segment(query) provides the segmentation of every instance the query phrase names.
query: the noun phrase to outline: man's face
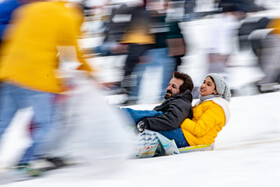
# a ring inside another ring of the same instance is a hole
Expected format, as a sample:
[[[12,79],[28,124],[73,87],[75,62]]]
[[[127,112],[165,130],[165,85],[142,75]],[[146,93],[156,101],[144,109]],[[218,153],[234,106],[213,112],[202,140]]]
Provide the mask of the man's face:
[[[164,98],[167,99],[171,97],[172,96],[180,94],[180,89],[179,89],[182,84],[183,84],[183,80],[179,79],[173,77],[170,81],[168,87],[166,88],[166,92]]]

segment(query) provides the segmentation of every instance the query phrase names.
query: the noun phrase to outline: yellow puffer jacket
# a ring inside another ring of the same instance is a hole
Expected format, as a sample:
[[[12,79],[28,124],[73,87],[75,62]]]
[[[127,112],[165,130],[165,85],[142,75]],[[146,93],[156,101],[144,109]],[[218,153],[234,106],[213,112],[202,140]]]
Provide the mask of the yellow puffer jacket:
[[[57,46],[73,46],[78,50],[77,39],[79,32],[79,28],[81,24],[82,15],[77,13],[78,11],[68,7],[62,2],[38,2],[25,5],[16,10],[14,16],[14,22],[13,26],[6,34],[7,41],[3,46],[3,56],[1,56],[0,67],[0,81],[9,82],[21,86],[26,87],[30,89],[54,93],[60,93],[65,90],[65,89],[57,71],[59,63]],[[83,70],[93,71],[85,61],[80,60]]]
[[[229,115],[228,101],[221,98],[213,98],[213,99],[202,102],[197,105],[193,108],[193,119],[185,119],[181,125],[182,130],[186,139],[190,146],[199,145],[210,144],[214,143],[219,131],[223,128],[227,121],[228,121]]]

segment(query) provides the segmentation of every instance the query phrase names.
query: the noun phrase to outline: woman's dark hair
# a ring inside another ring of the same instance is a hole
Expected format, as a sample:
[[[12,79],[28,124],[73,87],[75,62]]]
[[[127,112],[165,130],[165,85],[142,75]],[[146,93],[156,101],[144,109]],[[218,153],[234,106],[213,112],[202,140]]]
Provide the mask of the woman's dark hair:
[[[190,76],[187,74],[179,72],[178,73],[177,71],[173,73],[173,77],[179,79],[183,80],[183,84],[181,85],[179,89],[180,91],[180,93],[184,93],[187,89],[188,90],[192,91],[194,86],[193,82]]]
[[[215,87],[214,88],[216,91],[216,84],[214,79],[210,76],[207,77],[211,77],[210,78],[214,83]]]

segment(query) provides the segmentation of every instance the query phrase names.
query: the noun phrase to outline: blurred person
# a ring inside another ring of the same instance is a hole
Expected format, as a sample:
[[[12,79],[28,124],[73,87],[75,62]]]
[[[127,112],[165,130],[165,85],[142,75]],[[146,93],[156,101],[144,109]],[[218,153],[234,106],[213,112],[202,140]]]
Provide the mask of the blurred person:
[[[232,5],[240,7],[242,7],[243,10],[246,10],[246,12],[255,12],[265,10],[265,8],[256,4],[255,1],[256,0],[215,0],[215,2],[219,8],[223,8],[225,6]]]
[[[272,91],[277,90],[277,87],[274,87],[278,84],[280,84],[280,63],[279,59],[280,41],[280,18],[275,18],[277,19],[272,19],[269,23],[266,28],[272,30],[262,39],[261,40],[261,46],[258,50],[260,57],[260,66],[265,75],[261,80],[256,83],[258,87],[261,92]]]
[[[184,16],[183,20],[186,21],[191,21],[194,17],[195,19],[195,15],[194,10],[196,6],[196,0],[185,0],[184,3]]]
[[[229,119],[230,115],[229,103],[231,96],[230,89],[228,84],[220,74],[212,73],[206,76],[203,83],[200,87],[200,96],[199,100],[193,108],[193,117],[188,118],[183,121],[178,128],[174,130],[164,131],[158,131],[163,135],[169,139],[174,140],[178,148],[182,147],[200,145],[210,144],[214,143],[216,138],[218,134],[227,123]]]
[[[113,85],[113,89],[114,87],[118,93],[128,93],[134,84],[134,78],[133,74],[136,64],[140,61],[140,57],[144,55],[149,48],[154,42],[154,37],[149,34],[149,29],[150,19],[148,14],[146,10],[146,4],[145,0],[142,2],[135,3],[132,5],[122,4],[118,7],[112,9],[112,14],[109,19],[105,33],[105,37],[102,45],[95,47],[94,49],[86,50],[87,53],[93,53],[100,56],[127,55],[123,68],[123,75],[121,80]]]
[[[16,166],[16,170],[27,176],[36,176],[40,175],[40,171],[31,167],[30,162],[44,158],[47,154],[48,150],[53,142],[51,132],[54,127],[55,121],[55,116],[60,103],[55,101],[56,96],[67,90],[65,83],[60,76],[58,71],[59,65],[59,57],[64,56],[71,60],[73,54],[77,54],[78,59],[81,64],[80,69],[88,71],[89,77],[93,71],[91,67],[81,58],[81,54],[78,49],[77,40],[83,17],[79,9],[75,6],[62,1],[52,2],[45,1],[43,2],[35,2],[19,8],[14,12],[13,27],[10,27],[5,30],[5,42],[2,47],[2,55],[0,63],[0,78],[2,85],[0,92],[1,107],[0,112],[0,138],[2,138],[3,134],[18,110],[23,108],[32,107],[34,112],[34,116],[33,120],[35,127],[33,131],[33,143],[28,147]]]
[[[205,47],[208,63],[208,73],[215,73],[226,74],[227,63],[233,51],[234,37],[236,37],[240,22],[240,20],[245,18],[246,15],[244,10],[241,7],[234,4],[224,4],[222,8],[222,13],[213,16],[212,21],[209,25],[205,30],[206,34]]]
[[[193,82],[190,76],[186,74],[179,72],[174,72],[173,77],[170,81],[168,87],[167,85],[165,96],[164,95],[165,100],[163,103],[157,106],[152,110],[135,110],[128,108],[122,108],[126,111],[131,115],[135,122],[136,127],[140,133],[147,129],[157,131],[165,131],[172,130],[178,128],[185,118],[192,118],[193,114],[192,113],[192,97],[191,93],[193,89]]]
[[[175,60],[175,67],[174,71],[178,71],[179,70],[179,66],[182,65],[182,56],[183,58],[186,54],[187,50],[187,44],[186,39],[183,34],[181,28],[179,24],[181,19],[182,18],[177,18],[174,16],[170,16],[171,13],[169,13],[166,19],[167,19],[167,22],[171,25],[170,27],[172,28],[172,32],[169,34],[167,42],[169,51],[169,55],[173,57]],[[168,9],[175,9],[172,11],[176,11],[176,9],[180,3],[176,4],[177,0],[172,0],[168,5]]]
[[[131,19],[131,13],[132,15],[131,9],[127,4],[123,4],[111,6],[109,2],[107,2],[104,6],[110,9],[110,14],[106,17],[109,17],[105,20],[103,20],[105,29],[104,32],[105,38],[104,36],[103,43],[99,46],[95,47],[91,49],[86,50],[88,54],[89,53],[93,53],[98,56],[110,56],[127,54],[127,45],[124,45],[120,43],[122,40]]]
[[[187,44],[185,39],[182,33],[179,25],[178,22],[174,21],[170,23],[172,26],[174,32],[172,34],[171,38],[167,40],[169,51],[169,55],[175,59],[175,71],[178,71],[180,65],[181,66],[182,64],[182,56],[183,58],[186,54],[187,50]]]
[[[136,81],[136,85],[128,95],[128,101],[124,104],[135,104],[138,100],[140,89],[141,82],[143,77],[143,72],[148,68],[157,67],[161,67],[162,69],[161,92],[160,90],[159,100],[163,100],[165,93],[165,89],[167,86],[169,81],[172,77],[172,73],[175,71],[176,64],[174,56],[178,53],[178,49],[182,49],[175,45],[176,49],[172,44],[176,43],[178,36],[178,30],[176,26],[177,22],[169,22],[166,18],[166,12],[168,7],[168,1],[163,1],[151,0],[147,2],[147,9],[151,18],[150,31],[155,37],[155,42],[147,52],[140,60],[135,69]],[[181,44],[180,42],[176,44]]]
[[[265,30],[270,22],[272,18],[264,17],[258,17],[260,18],[245,19],[240,26],[239,31],[238,29],[239,49],[241,51],[246,50],[249,48],[251,48],[256,56],[258,57],[258,61],[260,56],[261,42],[268,32],[268,30]]]
[[[135,81],[134,78],[134,74],[136,65],[140,62],[140,58],[145,54],[154,42],[154,37],[149,32],[150,18],[146,9],[146,1],[142,1],[144,2],[131,8],[131,20],[125,33],[123,39],[120,43],[127,44],[128,50],[127,57],[125,61],[124,68],[123,78],[121,84],[122,91],[126,93],[131,92],[131,88],[133,87]]]

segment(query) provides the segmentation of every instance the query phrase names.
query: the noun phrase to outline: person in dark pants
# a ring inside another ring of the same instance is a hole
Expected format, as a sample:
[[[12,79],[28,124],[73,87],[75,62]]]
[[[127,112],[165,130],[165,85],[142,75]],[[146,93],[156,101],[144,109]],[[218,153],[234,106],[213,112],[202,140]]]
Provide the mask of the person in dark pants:
[[[124,67],[124,72],[123,79],[121,82],[121,87],[123,92],[127,93],[131,92],[131,88],[135,85],[134,84],[133,74],[135,66],[140,62],[140,57],[144,55],[150,47],[150,45],[148,44],[144,44],[130,43],[128,49],[129,49],[128,52]]]
[[[133,73],[137,64],[140,63],[140,58],[148,51],[150,47],[154,42],[154,37],[150,34],[149,30],[150,18],[146,9],[146,5],[145,1],[140,5],[131,8],[131,16],[132,14],[131,20],[128,26],[127,32],[125,33],[123,41],[121,43],[128,45],[128,50],[127,57],[125,62],[123,71],[124,71],[123,75],[123,79],[121,81],[121,87],[123,91],[127,93],[131,92],[131,88],[134,86],[134,82]]]

